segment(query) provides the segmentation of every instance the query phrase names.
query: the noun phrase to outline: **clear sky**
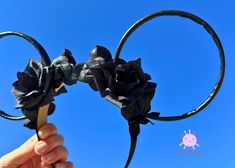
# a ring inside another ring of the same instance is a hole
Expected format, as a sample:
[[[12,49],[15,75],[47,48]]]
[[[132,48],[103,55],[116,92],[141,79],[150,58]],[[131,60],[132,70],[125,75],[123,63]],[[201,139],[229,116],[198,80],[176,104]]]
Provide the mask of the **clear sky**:
[[[0,19],[0,31],[13,30],[23,32],[37,39],[44,46],[52,60],[60,55],[64,48],[70,49],[78,63],[88,60],[89,52],[97,45],[102,45],[106,47],[114,54],[119,40],[128,28],[139,19],[155,11],[167,9],[177,9],[191,12],[203,18],[215,29],[223,44],[226,56],[226,76],[222,87],[218,95],[212,103],[198,115],[186,120],[175,122],[155,122],[154,126],[150,124],[142,126],[137,149],[130,168],[209,168],[235,168],[235,162],[235,73],[235,51],[234,47],[235,41],[235,2],[231,0],[203,1],[192,1],[186,0],[168,1],[164,0],[126,1],[122,0],[116,1],[101,0],[97,1],[55,0],[32,1],[28,0],[20,1],[6,0],[1,2]],[[175,17],[162,17],[141,27],[128,41],[122,52],[121,57],[129,61],[141,56],[144,71],[151,74],[154,82],[159,84],[152,105],[152,111],[160,110],[162,116],[180,114],[191,110],[199,105],[210,93],[218,77],[220,65],[218,51],[210,36],[199,26],[191,21]],[[55,102],[57,106],[55,113],[49,118],[49,122],[54,123],[65,138],[65,143],[70,153],[69,159],[74,162],[76,168],[122,168],[127,158],[129,147],[129,139],[127,123],[120,114],[119,109],[100,97],[98,93],[91,90],[86,84],[78,83],[71,87],[67,87],[69,93],[57,97]],[[0,70],[1,75],[0,82],[0,109],[14,115],[21,115],[20,111],[14,110],[15,102],[14,97],[11,93],[12,84],[16,79],[16,72],[24,69],[30,58],[39,58],[38,54],[31,45],[18,37],[9,37],[0,40],[1,65]],[[10,152],[32,136],[34,132],[23,127],[21,122],[12,122],[0,118],[0,156]],[[199,145],[194,152],[191,148],[184,149],[179,145],[184,132],[189,129],[197,136]]]

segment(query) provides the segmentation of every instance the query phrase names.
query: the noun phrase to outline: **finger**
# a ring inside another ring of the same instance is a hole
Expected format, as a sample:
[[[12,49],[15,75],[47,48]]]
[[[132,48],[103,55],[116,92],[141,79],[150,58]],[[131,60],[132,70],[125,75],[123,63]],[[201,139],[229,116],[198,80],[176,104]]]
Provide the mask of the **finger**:
[[[40,141],[35,145],[35,149],[34,149],[36,154],[39,155],[44,155],[44,154],[49,152],[53,150],[55,148],[59,146],[62,146],[64,143],[64,139],[61,135],[55,134],[57,135],[54,135],[50,137],[47,139]]]
[[[56,168],[74,168],[74,166],[72,162],[67,162],[69,161],[65,162],[58,162],[55,167]]]
[[[39,136],[41,139],[45,139],[49,137],[50,136],[55,135],[57,132],[57,128],[52,124],[48,123],[48,124],[43,125],[39,130],[38,132]]]
[[[57,132],[57,128],[52,124],[49,123],[44,125],[39,129],[39,133],[38,131],[40,137],[43,139],[45,139],[50,136],[55,135]],[[37,142],[37,136],[35,135],[33,136],[20,147],[22,147],[26,145],[34,143],[34,145],[36,140]]]
[[[59,161],[63,161],[67,160],[68,155],[68,151],[67,150],[64,146],[60,146],[56,148],[50,152],[46,154],[41,157],[42,161],[48,164],[52,164],[57,162]]]
[[[36,134],[34,135],[30,138],[23,144],[19,147],[21,148],[31,145],[29,146],[34,146],[31,144],[36,144],[38,140]]]
[[[28,160],[34,155],[35,155],[34,148],[34,147],[37,142],[37,137],[34,135],[21,146],[13,151],[6,155],[1,158],[1,164],[5,164],[5,163],[9,165],[9,164],[18,166],[24,163]]]

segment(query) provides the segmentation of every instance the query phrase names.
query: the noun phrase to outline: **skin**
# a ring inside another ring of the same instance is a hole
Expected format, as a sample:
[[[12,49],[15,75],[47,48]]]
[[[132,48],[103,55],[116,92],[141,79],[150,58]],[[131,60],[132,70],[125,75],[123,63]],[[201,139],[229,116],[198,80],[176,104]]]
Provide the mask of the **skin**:
[[[64,140],[62,136],[57,133],[57,128],[52,124],[45,124],[40,128],[39,132],[39,136],[40,136],[42,140],[40,141],[37,140],[37,136],[35,135],[32,137],[20,147],[0,158],[0,168],[53,168],[53,166],[56,168],[74,168],[73,164],[70,162],[66,161],[68,156],[68,152],[66,148],[64,146]]]

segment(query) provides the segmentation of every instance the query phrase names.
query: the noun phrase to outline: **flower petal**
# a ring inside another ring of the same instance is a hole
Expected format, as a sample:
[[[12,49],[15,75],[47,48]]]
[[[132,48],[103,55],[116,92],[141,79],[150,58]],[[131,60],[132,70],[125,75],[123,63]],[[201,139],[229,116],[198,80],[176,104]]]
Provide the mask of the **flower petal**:
[[[91,68],[91,71],[93,75],[96,86],[100,93],[101,97],[107,96],[106,95],[105,91],[108,85],[107,84],[107,80],[109,79],[106,79],[102,69],[100,68]]]
[[[89,60],[90,62],[95,60],[96,58],[100,57],[104,59],[105,61],[106,62],[112,60],[112,56],[110,52],[107,48],[97,45],[96,48],[91,51],[90,56],[90,60]]]

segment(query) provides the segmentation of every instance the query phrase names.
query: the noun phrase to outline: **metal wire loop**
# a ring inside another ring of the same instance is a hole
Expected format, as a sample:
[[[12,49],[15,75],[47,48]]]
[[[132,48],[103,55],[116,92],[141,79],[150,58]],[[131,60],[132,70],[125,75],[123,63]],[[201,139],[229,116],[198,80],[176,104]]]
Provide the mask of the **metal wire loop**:
[[[155,18],[157,18],[163,16],[177,16],[189,19],[204,27],[204,28],[212,37],[218,49],[220,58],[220,73],[217,81],[212,91],[205,101],[201,103],[198,107],[188,112],[178,116],[161,116],[156,120],[163,121],[175,121],[185,119],[190,117],[198,113],[208,106],[211,102],[216,96],[223,82],[225,71],[225,58],[223,49],[222,45],[218,36],[211,26],[205,21],[199,17],[193,14],[184,11],[176,10],[162,10],[164,11],[159,11],[141,19],[131,26],[121,39],[116,50],[115,56],[114,58],[114,62],[116,62],[120,56],[120,54],[125,43],[132,33],[133,33],[141,26],[145,23]]]

